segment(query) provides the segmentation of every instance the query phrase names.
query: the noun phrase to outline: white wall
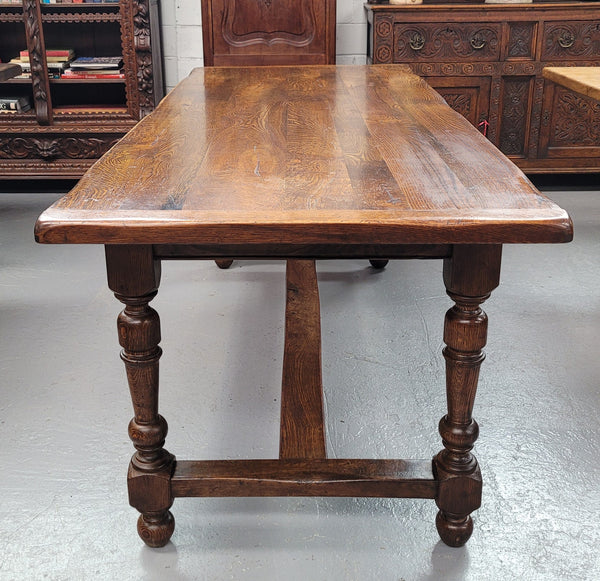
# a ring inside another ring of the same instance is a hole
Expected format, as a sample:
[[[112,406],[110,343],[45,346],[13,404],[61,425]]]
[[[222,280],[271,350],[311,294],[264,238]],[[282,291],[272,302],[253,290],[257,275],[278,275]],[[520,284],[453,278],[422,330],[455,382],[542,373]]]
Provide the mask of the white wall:
[[[201,7],[200,0],[160,0],[160,5],[165,81],[167,90],[171,89],[195,67],[203,66],[202,29],[201,24]],[[366,59],[366,17],[363,5],[365,0],[337,0],[337,64],[364,64]]]

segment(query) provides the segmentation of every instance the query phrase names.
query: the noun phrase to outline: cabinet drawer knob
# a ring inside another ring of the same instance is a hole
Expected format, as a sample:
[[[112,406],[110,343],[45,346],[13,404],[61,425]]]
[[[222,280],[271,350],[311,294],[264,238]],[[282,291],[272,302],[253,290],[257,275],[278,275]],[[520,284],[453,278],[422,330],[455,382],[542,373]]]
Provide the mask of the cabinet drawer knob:
[[[485,38],[484,38],[480,35],[474,35],[470,40],[470,44],[472,48],[476,50],[480,50],[484,48],[487,42]]]
[[[575,37],[572,32],[567,31],[563,31],[557,39],[558,43],[561,47],[566,49],[572,47],[575,41]]]
[[[409,46],[415,51],[420,51],[424,47],[425,43],[425,39],[423,35],[419,32],[415,32],[409,40]]]

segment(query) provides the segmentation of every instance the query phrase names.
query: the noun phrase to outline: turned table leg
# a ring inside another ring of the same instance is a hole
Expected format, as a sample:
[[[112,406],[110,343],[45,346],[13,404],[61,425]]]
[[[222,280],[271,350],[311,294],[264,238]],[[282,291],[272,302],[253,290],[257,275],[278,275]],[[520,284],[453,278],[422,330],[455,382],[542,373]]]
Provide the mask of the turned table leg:
[[[487,337],[487,317],[480,307],[499,283],[501,255],[501,245],[462,245],[454,247],[452,256],[444,260],[444,281],[448,294],[456,304],[446,313],[444,330],[447,400],[448,413],[440,420],[439,429],[444,447],[434,458],[434,473],[438,483],[436,502],[439,508],[436,525],[441,538],[447,545],[456,547],[464,545],[472,534],[473,524],[470,513],[480,507],[482,482],[478,463],[471,450],[478,436],[478,425],[471,416],[477,387],[480,365],[484,358],[483,348]]]
[[[118,329],[119,341],[122,348],[121,357],[125,364],[134,411],[134,416],[129,425],[129,435],[136,449],[131,461],[128,474],[129,503],[141,512],[138,522],[138,532],[143,541],[152,548],[166,545],[174,531],[174,519],[169,509],[173,501],[170,482],[174,467],[174,457],[163,448],[168,424],[158,412],[159,362],[161,354],[160,343],[160,323],[158,313],[148,305],[157,293],[160,276],[160,262],[154,259],[151,246],[106,246],[108,283],[115,296],[126,306],[118,318]]]

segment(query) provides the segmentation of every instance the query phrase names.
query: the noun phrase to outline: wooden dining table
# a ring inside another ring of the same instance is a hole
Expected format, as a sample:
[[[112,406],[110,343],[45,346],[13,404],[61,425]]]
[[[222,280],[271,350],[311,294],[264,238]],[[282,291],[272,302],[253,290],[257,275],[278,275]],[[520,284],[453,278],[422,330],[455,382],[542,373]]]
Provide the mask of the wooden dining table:
[[[138,533],[153,548],[167,544],[175,528],[170,508],[177,497],[288,496],[402,497],[434,499],[439,509],[435,523],[442,540],[451,547],[465,544],[474,528],[471,513],[481,505],[481,472],[472,450],[479,433],[472,412],[487,333],[487,316],[480,307],[500,281],[502,244],[563,243],[572,239],[572,223],[567,213],[540,193],[511,162],[421,79],[403,66],[328,66],[205,68],[195,69],[159,105],[91,168],[72,191],[45,211],[34,226],[37,242],[53,244],[104,244],[109,288],[125,306],[118,318],[118,333],[134,410],[128,433],[136,449],[127,474],[130,504],[139,510]],[[287,259],[285,328],[279,458],[236,460],[179,460],[164,448],[168,425],[158,410],[160,315],[149,304],[159,291],[161,261],[176,259],[215,259],[223,266],[233,259]],[[319,294],[315,260],[363,258],[379,269],[390,259],[426,258],[443,261],[442,275],[451,303],[444,322],[447,407],[439,424],[441,451],[433,458],[418,460],[328,458],[323,401]]]

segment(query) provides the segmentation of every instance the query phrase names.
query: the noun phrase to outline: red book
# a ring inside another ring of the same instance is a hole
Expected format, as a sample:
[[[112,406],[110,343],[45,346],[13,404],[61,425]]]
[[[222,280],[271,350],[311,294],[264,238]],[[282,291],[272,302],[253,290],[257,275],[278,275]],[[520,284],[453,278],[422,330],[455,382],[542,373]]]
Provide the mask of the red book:
[[[60,74],[62,79],[122,79],[126,78],[124,73],[104,74],[96,74],[92,72],[87,73],[80,73],[78,72],[74,74],[72,73],[67,74],[67,73]]]
[[[46,57],[73,57],[74,53],[73,49],[50,49],[45,51]],[[28,50],[21,50],[20,53],[20,57],[24,57],[28,58],[29,54]]]

